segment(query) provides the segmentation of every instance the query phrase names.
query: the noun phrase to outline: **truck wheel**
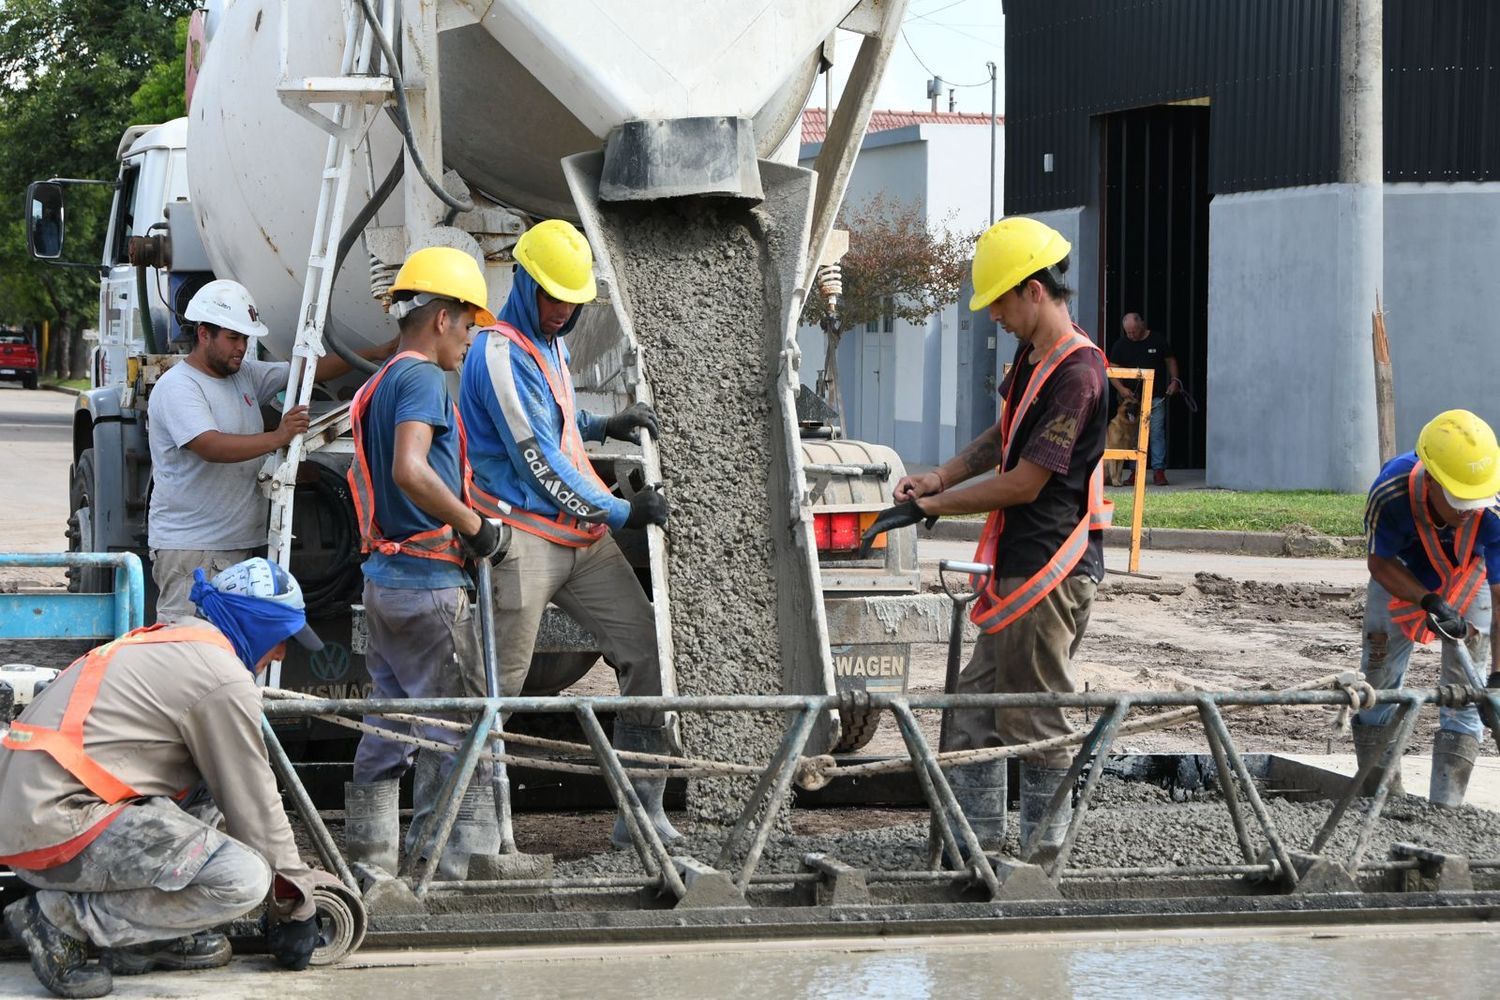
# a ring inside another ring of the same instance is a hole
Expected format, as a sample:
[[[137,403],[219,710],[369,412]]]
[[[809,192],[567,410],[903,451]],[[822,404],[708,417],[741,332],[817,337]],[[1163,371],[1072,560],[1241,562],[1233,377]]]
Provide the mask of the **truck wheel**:
[[[882,710],[868,708],[849,710],[840,709],[841,736],[833,748],[833,753],[848,753],[861,749],[873,739],[880,725]]]
[[[92,507],[95,490],[95,462],[93,449],[87,449],[79,457],[72,469],[70,479],[70,514],[67,524],[68,552],[85,552],[98,551],[94,544]],[[67,569],[68,591],[82,593],[104,593],[112,590],[112,575],[109,571],[95,568],[71,567]],[[89,537],[83,537],[86,530]]]
[[[22,383],[24,389],[31,390],[36,390],[38,387],[38,377],[35,373],[23,377]]]

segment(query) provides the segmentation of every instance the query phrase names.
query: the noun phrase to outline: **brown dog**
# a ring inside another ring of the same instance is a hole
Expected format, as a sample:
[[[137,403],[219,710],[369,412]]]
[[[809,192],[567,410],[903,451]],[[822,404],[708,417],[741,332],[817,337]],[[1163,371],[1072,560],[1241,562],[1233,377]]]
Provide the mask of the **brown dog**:
[[[1118,405],[1116,416],[1108,423],[1106,447],[1110,449],[1136,449],[1138,442],[1140,415],[1140,404],[1138,399],[1125,399]],[[1119,459],[1111,459],[1105,461],[1105,479],[1110,486],[1121,486],[1125,484],[1126,468],[1133,468],[1134,463]]]

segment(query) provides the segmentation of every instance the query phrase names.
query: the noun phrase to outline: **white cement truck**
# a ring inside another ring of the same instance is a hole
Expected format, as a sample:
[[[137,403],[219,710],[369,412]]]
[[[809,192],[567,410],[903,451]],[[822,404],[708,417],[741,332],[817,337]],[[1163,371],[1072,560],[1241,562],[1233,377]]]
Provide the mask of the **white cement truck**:
[[[272,502],[271,556],[292,562],[326,634],[355,633],[311,662],[288,661],[281,685],[340,697],[367,691],[350,604],[358,599],[358,547],[341,482],[350,449],[345,406],[352,385],[313,386],[308,363],[329,348],[345,353],[389,339],[394,329],[381,300],[405,254],[423,245],[457,245],[483,262],[494,308],[509,294],[512,245],[525,228],[548,216],[582,221],[596,249],[605,298],[593,305],[571,340],[583,401],[601,409],[650,393],[600,228],[598,202],[708,194],[760,202],[807,236],[778,260],[784,294],[770,387],[784,434],[798,440],[796,325],[905,6],[904,0],[757,0],[741,3],[497,0],[219,0],[195,16],[189,42],[188,117],[125,132],[103,260],[94,389],[80,396],[74,422],[69,548],[145,552],[150,469],[145,402],[157,377],[178,358],[179,315],[194,290],[213,277],[231,277],[249,286],[271,331],[263,352],[294,364],[288,404],[311,401],[316,421],[307,436],[267,462],[261,482]],[[919,597],[914,532],[897,533],[878,560],[855,560],[850,538],[887,499],[902,465],[890,450],[832,438],[795,446],[774,475],[788,497],[792,529],[779,542],[786,586],[805,593],[808,621],[797,626],[786,682],[795,691],[905,687],[909,643],[945,639],[947,614]],[[831,64],[833,31],[841,25],[863,36],[816,173],[795,167],[798,117],[817,75]],[[29,238],[35,257],[65,262],[70,241],[64,225],[68,180],[53,179],[29,191]],[[587,641],[554,619],[538,655],[572,656],[583,671],[594,659]],[[595,461],[628,492],[624,467],[654,471],[650,444],[633,453],[601,448]],[[869,719],[829,719],[824,745],[852,748],[874,732]],[[647,581],[661,581],[662,537],[654,530],[632,546]],[[79,573],[74,588],[102,590],[108,582]],[[659,630],[665,621],[666,588],[655,587]]]

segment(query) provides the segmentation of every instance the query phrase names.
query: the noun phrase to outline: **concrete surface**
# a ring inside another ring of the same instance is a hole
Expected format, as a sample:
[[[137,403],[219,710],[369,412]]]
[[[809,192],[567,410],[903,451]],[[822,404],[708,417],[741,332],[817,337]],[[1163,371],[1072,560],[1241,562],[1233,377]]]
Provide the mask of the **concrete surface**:
[[[1500,757],[1493,756],[1494,744],[1493,737],[1486,737],[1480,756],[1476,762],[1466,797],[1466,803],[1482,809],[1500,811]],[[1431,757],[1422,753],[1407,753],[1402,760],[1403,787],[1408,794],[1427,798],[1431,769]],[[1351,776],[1357,772],[1357,763],[1353,753],[1321,755],[1287,754],[1289,758]]]

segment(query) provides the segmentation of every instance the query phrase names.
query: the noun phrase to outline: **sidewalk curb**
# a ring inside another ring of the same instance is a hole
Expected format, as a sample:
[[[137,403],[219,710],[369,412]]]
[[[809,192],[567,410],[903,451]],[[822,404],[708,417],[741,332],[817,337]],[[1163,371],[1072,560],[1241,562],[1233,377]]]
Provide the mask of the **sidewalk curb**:
[[[69,387],[55,384],[42,384],[37,387],[42,390],[55,392],[76,397],[81,395],[83,391]]]
[[[1339,556],[1356,557],[1364,553],[1364,540],[1360,538],[1339,538],[1331,536],[1306,536],[1273,532],[1228,531],[1197,529],[1142,528],[1141,548],[1165,551],[1197,551],[1260,556]],[[978,541],[985,522],[977,520],[944,519],[939,521],[931,531],[918,527],[919,537],[955,541]],[[1112,547],[1128,547],[1130,540],[1129,528],[1112,527],[1105,530],[1105,545]]]

